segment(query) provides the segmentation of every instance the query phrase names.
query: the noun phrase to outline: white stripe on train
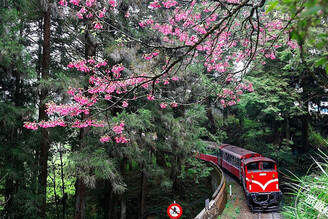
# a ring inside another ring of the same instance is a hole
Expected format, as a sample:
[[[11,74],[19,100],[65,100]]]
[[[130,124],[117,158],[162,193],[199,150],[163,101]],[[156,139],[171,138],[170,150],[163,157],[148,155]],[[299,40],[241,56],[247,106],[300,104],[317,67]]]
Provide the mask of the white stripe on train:
[[[255,180],[249,180],[246,176],[246,180],[250,182],[254,183],[260,186],[263,190],[264,191],[266,187],[270,184],[274,182],[278,182],[278,179],[274,179],[269,181],[264,185],[259,182]]]

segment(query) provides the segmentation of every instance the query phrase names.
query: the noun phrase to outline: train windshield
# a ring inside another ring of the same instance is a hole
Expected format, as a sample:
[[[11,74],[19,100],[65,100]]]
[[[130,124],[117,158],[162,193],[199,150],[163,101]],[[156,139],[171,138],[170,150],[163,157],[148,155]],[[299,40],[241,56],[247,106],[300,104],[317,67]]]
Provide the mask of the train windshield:
[[[248,164],[247,165],[247,171],[255,171],[259,170],[259,163],[257,162],[253,162]]]
[[[263,170],[275,170],[275,163],[271,162],[263,162]]]

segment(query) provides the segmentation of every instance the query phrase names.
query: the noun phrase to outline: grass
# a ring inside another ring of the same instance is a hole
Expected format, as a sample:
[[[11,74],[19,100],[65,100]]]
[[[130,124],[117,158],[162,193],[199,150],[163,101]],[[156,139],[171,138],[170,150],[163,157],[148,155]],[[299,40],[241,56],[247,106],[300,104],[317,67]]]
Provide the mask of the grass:
[[[227,218],[236,219],[240,214],[240,208],[236,206],[235,205],[237,197],[234,193],[234,191],[236,191],[237,186],[235,182],[228,182],[227,185],[228,198],[227,203],[223,212],[217,219],[223,219]],[[232,190],[232,196],[229,195],[229,188],[231,184]],[[240,200],[239,201],[240,203]]]
[[[291,195],[293,196],[293,200],[289,204],[288,206],[284,207],[284,214],[286,218],[328,218],[328,173],[327,175],[328,167],[328,156],[320,151],[319,157],[321,158],[321,162],[313,158],[314,162],[313,166],[311,166],[306,176],[300,178],[294,175],[294,182],[290,184],[292,190]],[[310,170],[313,173],[309,174]]]

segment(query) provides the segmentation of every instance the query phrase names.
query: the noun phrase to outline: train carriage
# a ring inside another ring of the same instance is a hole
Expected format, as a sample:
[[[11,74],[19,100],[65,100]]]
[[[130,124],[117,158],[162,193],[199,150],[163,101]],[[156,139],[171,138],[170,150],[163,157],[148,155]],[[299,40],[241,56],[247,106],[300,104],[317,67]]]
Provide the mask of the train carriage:
[[[202,154],[198,153],[195,157],[208,161],[212,161],[228,171],[239,179],[242,184],[245,191],[247,202],[253,211],[274,211],[278,210],[280,201],[282,197],[282,194],[279,188],[279,183],[276,162],[269,158],[265,157],[258,153],[241,148],[233,145],[223,144],[219,146],[214,146],[212,142],[209,147],[213,152],[213,147],[220,151],[216,154]]]

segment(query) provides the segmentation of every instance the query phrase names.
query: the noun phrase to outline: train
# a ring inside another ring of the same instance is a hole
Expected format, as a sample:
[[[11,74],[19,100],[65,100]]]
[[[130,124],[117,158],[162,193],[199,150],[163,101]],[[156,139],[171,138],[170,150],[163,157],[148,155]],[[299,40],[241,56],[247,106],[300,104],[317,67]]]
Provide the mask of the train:
[[[237,178],[242,185],[245,192],[247,203],[253,212],[271,212],[279,210],[279,206],[282,199],[282,193],[279,187],[279,180],[278,176],[277,165],[275,161],[260,154],[243,148],[228,144],[224,144],[218,145],[213,142],[208,142],[207,153],[196,153],[196,157],[205,161],[211,161],[232,174]]]

